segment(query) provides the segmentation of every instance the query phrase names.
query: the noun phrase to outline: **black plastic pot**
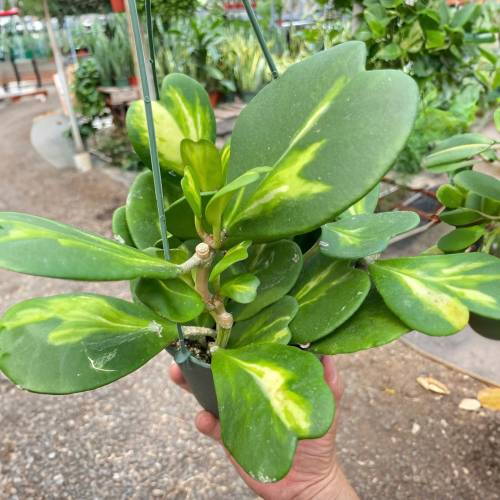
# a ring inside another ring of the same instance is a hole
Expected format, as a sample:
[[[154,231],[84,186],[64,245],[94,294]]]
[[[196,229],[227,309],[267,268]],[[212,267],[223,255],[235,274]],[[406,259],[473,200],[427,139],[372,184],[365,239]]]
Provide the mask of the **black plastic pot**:
[[[188,352],[173,348],[166,348],[170,355],[171,354],[175,361],[179,366],[193,394],[200,405],[206,410],[210,412],[217,417],[219,416],[217,400],[211,366],[193,356]]]

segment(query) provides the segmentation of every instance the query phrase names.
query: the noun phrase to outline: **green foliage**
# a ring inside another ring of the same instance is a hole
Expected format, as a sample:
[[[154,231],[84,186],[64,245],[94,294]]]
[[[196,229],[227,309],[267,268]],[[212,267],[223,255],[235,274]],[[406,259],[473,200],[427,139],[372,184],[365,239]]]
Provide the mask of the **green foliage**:
[[[199,352],[211,362],[224,444],[238,463],[253,477],[264,482],[281,480],[291,467],[298,440],[322,437],[332,424],[336,406],[315,353],[352,352],[386,344],[414,328],[431,335],[450,335],[466,325],[471,313],[498,321],[500,308],[500,266],[492,237],[499,214],[498,185],[474,172],[462,171],[437,196],[451,205],[441,217],[469,218],[466,231],[479,238],[465,252],[384,260],[375,255],[387,247],[392,237],[416,226],[419,217],[406,213],[374,214],[381,180],[409,138],[417,110],[417,88],[408,76],[397,70],[366,71],[364,44],[353,42],[324,51],[292,67],[258,94],[238,119],[230,146],[219,152],[215,144],[215,121],[205,88],[185,75],[172,74],[164,79],[160,100],[153,103],[162,172],[171,262],[164,261],[152,172],[146,170],[133,182],[126,205],[115,212],[112,223],[118,243],[31,215],[0,213],[0,268],[56,278],[87,280],[130,280],[134,305],[117,299],[83,294],[37,299],[16,305],[0,318],[0,369],[14,382],[30,390],[47,393],[69,393],[99,387],[133,371],[176,339],[175,322],[180,323],[194,357]],[[149,144],[143,104],[134,102],[127,118],[128,131],[138,155],[147,165]],[[457,142],[449,141],[439,152],[438,165],[471,160],[456,154]],[[445,249],[463,247],[464,233],[439,243]],[[479,150],[466,146],[458,146],[470,154]],[[373,18],[373,29],[384,30]]]

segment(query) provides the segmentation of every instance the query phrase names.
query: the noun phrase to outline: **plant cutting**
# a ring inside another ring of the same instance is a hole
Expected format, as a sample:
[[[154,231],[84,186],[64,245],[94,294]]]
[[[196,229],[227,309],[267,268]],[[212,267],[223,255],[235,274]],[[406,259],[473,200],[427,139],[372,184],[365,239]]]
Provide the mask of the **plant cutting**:
[[[66,394],[99,388],[132,372],[168,347],[191,376],[200,402],[210,408],[210,389],[215,393],[224,444],[236,460],[251,476],[262,482],[277,481],[289,472],[298,440],[321,437],[331,427],[336,405],[323,377],[320,355],[352,352],[389,343],[412,329],[440,337],[458,332],[469,322],[469,312],[491,319],[500,319],[500,262],[495,256],[477,252],[384,259],[380,256],[395,236],[410,230],[419,223],[418,215],[407,212],[375,213],[379,182],[391,167],[410,134],[417,111],[418,90],[412,79],[398,70],[365,70],[366,49],[362,42],[350,42],[322,52],[290,67],[256,96],[238,118],[230,144],[219,150],[215,145],[215,118],[204,87],[185,75],[171,74],[164,79],[158,100],[151,103],[157,140],[150,144],[147,130],[149,101],[133,103],[126,119],[132,146],[145,163],[156,167],[149,149],[157,150],[163,183],[154,185],[155,172],[145,171],[133,183],[126,204],[113,214],[115,242],[48,219],[17,213],[0,213],[0,266],[6,269],[38,276],[91,281],[130,280],[132,301],[91,294],[72,294],[31,299],[11,307],[0,320],[0,370],[19,387],[39,393]],[[157,214],[159,200],[167,207],[165,213]],[[207,378],[201,383],[194,371],[202,371]]]

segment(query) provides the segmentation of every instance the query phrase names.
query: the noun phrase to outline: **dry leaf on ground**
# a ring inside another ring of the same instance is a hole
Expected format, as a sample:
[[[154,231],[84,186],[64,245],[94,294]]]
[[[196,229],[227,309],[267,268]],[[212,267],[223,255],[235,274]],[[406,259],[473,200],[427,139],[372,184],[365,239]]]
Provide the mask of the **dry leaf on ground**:
[[[416,378],[417,383],[427,390],[433,392],[440,394],[446,394],[444,395],[450,394],[450,392],[446,385],[439,381],[431,377],[420,376]]]
[[[468,411],[478,411],[481,407],[481,403],[477,399],[469,398],[465,398],[460,402],[459,407],[460,409]]]
[[[500,388],[491,387],[480,390],[477,397],[483,407],[492,410],[496,411],[500,411]]]

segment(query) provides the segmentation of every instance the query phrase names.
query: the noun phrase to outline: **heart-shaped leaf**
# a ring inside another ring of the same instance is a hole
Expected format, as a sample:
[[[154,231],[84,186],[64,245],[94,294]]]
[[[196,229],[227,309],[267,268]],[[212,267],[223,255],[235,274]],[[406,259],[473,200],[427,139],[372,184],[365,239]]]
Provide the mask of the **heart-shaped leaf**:
[[[302,254],[297,244],[289,240],[282,240],[272,243],[252,246],[249,251],[249,257],[245,262],[245,270],[255,275],[259,279],[260,283],[256,299],[249,304],[245,305],[230,303],[228,309],[238,321],[250,318],[269,305],[275,302],[284,296],[290,291],[297,280],[303,265]]]
[[[61,223],[30,215],[11,212],[0,212],[0,267],[22,273],[40,276],[89,281],[113,281],[128,280],[140,277],[166,279],[178,276],[181,270],[175,265],[158,258],[150,256],[138,250],[99,236],[91,234]]]
[[[117,299],[98,295],[76,294],[33,299],[18,304],[8,310],[0,320],[0,370],[18,386],[34,392],[54,394],[66,394],[94,389],[112,382],[137,369],[175,340],[177,333],[174,325],[143,307]]]
[[[204,304],[198,293],[184,281],[180,279],[163,280],[139,279],[134,289],[135,295],[141,302],[157,314],[165,318],[174,322],[185,323],[199,316],[204,311]]]
[[[405,323],[413,328],[430,335],[450,335],[464,328],[469,319],[469,310],[478,314],[496,319],[500,319],[500,260],[490,255],[475,253],[412,257],[379,261],[370,266],[370,272],[377,288],[389,308]]]
[[[484,226],[469,226],[471,227],[459,228],[454,230],[441,238],[438,243],[438,248],[447,253],[458,252],[463,251],[475,243],[484,235],[485,231]]]
[[[465,202],[465,196],[464,192],[455,186],[449,184],[445,184],[440,186],[436,193],[438,201],[448,208],[453,209],[459,208],[463,206]]]
[[[384,345],[397,339],[409,332],[410,328],[399,320],[386,306],[378,293],[372,291],[359,309],[348,320],[329,335],[316,342],[312,343],[309,350],[313,352],[328,355],[351,353]]]
[[[209,281],[214,283],[220,275],[227,269],[238,262],[248,259],[248,249],[252,243],[251,241],[243,241],[231,248],[225,253],[223,257],[213,268],[210,274]]]
[[[364,214],[369,214],[374,212],[377,206],[380,195],[380,183],[376,187],[365,196],[348,208],[344,213],[340,215],[341,218]]]
[[[298,439],[318,438],[326,433],[331,425],[336,407],[331,392],[324,380],[322,364],[313,355],[290,346],[268,343],[263,343],[235,349],[218,349],[211,360],[219,408],[223,443],[238,463],[254,478],[261,482],[274,482],[285,476],[291,467]]]
[[[500,181],[492,176],[474,171],[463,171],[454,176],[453,180],[455,184],[463,189],[477,194],[482,197],[488,198],[496,201],[500,201]]]
[[[258,343],[278,343],[287,345],[291,338],[291,333],[288,326],[295,316],[298,310],[298,303],[292,296],[285,296],[275,303],[261,311],[251,319],[237,322],[232,330],[228,346],[228,348],[238,348],[246,345]]]
[[[214,144],[208,140],[203,140],[196,142],[189,139],[184,139],[181,144],[181,153],[184,165],[189,166],[193,169],[199,182],[200,187],[202,192],[215,191],[221,187],[224,183],[224,173],[219,152]]]
[[[113,234],[116,240],[120,243],[130,246],[135,246],[135,245],[129,230],[128,225],[126,218],[126,207],[122,206],[115,210],[112,220],[112,228]]]
[[[397,235],[408,231],[417,226],[421,219],[413,212],[387,212],[374,214],[365,214],[347,217],[335,222],[327,224],[322,227],[322,233],[320,243],[321,252],[328,257],[344,259],[358,259],[384,251],[390,243],[391,238]]]
[[[202,219],[202,208],[201,191],[199,181],[195,172],[190,166],[186,166],[184,172],[184,176],[182,179],[181,184],[184,195],[194,214],[198,219]]]
[[[154,120],[160,166],[165,170],[172,170],[182,175],[184,168],[180,149],[182,141],[187,138],[196,141],[204,139],[215,142],[215,118],[205,89],[196,81],[182,74],[170,74],[164,79],[161,91],[160,102],[152,101]],[[127,112],[126,124],[128,134],[135,151],[144,163],[150,166],[149,141],[144,103],[140,101],[134,101]]]
[[[400,71],[364,71],[365,47],[361,42],[349,42],[321,52],[289,68],[280,78],[264,88],[243,111],[237,121],[232,138],[230,163],[228,173],[229,179],[233,180],[257,165],[268,165],[274,168],[257,186],[252,188],[237,215],[226,228],[230,237],[265,241],[307,232],[327,222],[372,190],[391,166],[410,134],[416,114],[419,91],[412,79]]]
[[[246,273],[247,274],[241,274],[224,282],[221,286],[220,293],[222,296],[227,297],[239,303],[246,304],[253,302],[257,295],[257,290],[260,284],[259,279],[254,275]]]
[[[358,269],[354,269],[349,261],[341,260],[333,260],[320,254],[316,255],[305,261],[304,268],[295,286],[290,293],[297,301],[299,305],[299,311],[290,325],[293,343],[304,344],[314,341],[330,333],[348,319],[361,305],[365,299],[370,289],[370,281],[367,273]]]

